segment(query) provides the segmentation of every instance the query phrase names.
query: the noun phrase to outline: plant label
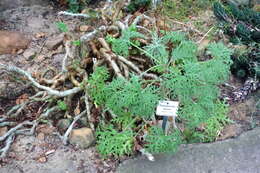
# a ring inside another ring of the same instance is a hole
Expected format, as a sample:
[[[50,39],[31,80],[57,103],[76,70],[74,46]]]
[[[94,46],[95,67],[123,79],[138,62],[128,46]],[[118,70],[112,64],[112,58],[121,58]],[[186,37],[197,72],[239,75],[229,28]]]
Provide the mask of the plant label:
[[[159,116],[172,116],[176,117],[177,116],[177,112],[179,104],[179,102],[175,101],[159,101],[159,104],[157,105],[156,114]]]

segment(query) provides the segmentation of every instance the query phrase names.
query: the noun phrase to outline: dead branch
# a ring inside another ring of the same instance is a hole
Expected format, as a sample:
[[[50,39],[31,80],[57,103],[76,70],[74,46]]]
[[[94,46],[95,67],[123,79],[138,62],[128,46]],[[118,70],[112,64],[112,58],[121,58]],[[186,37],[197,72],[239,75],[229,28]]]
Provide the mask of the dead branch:
[[[16,126],[12,128],[2,136],[0,138],[0,142],[3,141],[9,136],[19,129],[25,126],[26,125],[33,125],[33,122],[28,121],[24,121],[26,122],[21,123]]]
[[[91,40],[94,39],[95,36],[100,32],[102,32],[106,30],[108,28],[105,26],[101,26],[97,29],[95,29],[95,30],[80,37],[81,42],[82,41],[86,41],[86,42]]]
[[[90,18],[90,16],[86,14],[78,13],[73,13],[65,11],[61,11],[57,13],[59,14],[57,15],[62,15],[76,17]]]
[[[95,129],[94,125],[91,121],[91,114],[90,110],[89,97],[87,92],[85,89],[84,102],[85,100],[86,112],[88,121],[91,129],[94,131]]]
[[[115,73],[118,77],[122,77],[123,79],[123,76],[120,70],[120,69],[116,63],[108,53],[105,52],[108,51],[104,48],[101,48],[100,51],[101,53],[106,59],[110,64],[113,69]]]
[[[51,95],[54,95],[60,97],[65,97],[71,94],[73,94],[77,93],[83,89],[79,87],[77,87],[67,90],[63,91],[59,91],[52,89],[52,88],[41,85],[37,82],[35,80],[29,73],[17,67],[13,66],[6,65],[2,64],[0,64],[0,67],[4,68],[6,70],[11,72],[15,72],[25,76],[31,81],[33,85],[40,89],[42,89],[46,91]]]
[[[72,130],[75,123],[85,114],[86,114],[87,110],[86,110],[82,112],[74,118],[73,122],[72,122],[62,138],[62,141],[64,145],[67,145],[68,143],[68,137]]]

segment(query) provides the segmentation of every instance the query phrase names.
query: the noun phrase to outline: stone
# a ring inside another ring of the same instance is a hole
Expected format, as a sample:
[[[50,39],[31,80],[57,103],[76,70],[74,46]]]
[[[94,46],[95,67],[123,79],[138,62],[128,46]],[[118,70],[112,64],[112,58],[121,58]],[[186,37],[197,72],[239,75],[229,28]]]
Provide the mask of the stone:
[[[41,140],[39,141],[44,141],[45,137],[44,133],[40,133],[37,135],[37,139]]]
[[[0,136],[3,136],[8,130],[8,128],[6,127],[1,127],[0,130]]]
[[[24,56],[26,60],[30,60],[34,59],[37,53],[35,50],[31,49],[26,49],[23,54],[23,56]]]
[[[58,48],[63,42],[64,36],[64,34],[62,34],[58,35],[58,36],[47,40],[46,43],[46,47],[50,50],[54,50]]]
[[[0,29],[0,41],[1,39],[0,46],[0,55],[3,54],[9,54],[14,53],[19,50],[22,49],[26,49],[28,46],[30,42],[30,40],[23,34],[18,32],[6,31],[1,31]]]
[[[80,31],[83,32],[89,31],[90,27],[91,26],[85,25],[81,25],[79,28]]]
[[[65,132],[67,130],[71,123],[71,120],[67,119],[60,119],[58,122],[57,126],[60,132]]]
[[[75,145],[81,149],[87,149],[89,147],[94,143],[95,139],[94,135],[91,129],[89,128],[79,128],[81,129],[76,129],[72,130],[71,135],[70,133],[69,140],[70,144]]]

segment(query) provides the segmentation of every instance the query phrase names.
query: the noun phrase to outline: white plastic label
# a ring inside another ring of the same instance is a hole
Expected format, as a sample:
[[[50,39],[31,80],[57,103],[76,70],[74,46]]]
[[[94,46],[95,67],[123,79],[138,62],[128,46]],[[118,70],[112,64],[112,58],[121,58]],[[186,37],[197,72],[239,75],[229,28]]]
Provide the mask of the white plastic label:
[[[179,102],[175,101],[159,101],[159,104],[157,105],[156,114],[159,116],[175,116],[175,117],[177,116],[177,112],[179,104]]]

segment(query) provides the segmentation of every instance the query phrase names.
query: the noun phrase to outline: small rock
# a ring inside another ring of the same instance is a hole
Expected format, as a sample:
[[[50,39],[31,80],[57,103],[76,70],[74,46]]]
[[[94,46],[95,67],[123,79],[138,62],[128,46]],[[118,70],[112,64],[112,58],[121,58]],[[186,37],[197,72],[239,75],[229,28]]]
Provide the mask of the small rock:
[[[63,42],[64,36],[64,34],[61,34],[57,36],[57,37],[49,39],[46,41],[46,47],[50,50],[54,50],[58,48]]]
[[[91,26],[85,25],[81,25],[79,28],[80,31],[83,32],[89,31],[90,27]]]
[[[32,60],[36,55],[36,51],[31,49],[28,49],[24,51],[23,56],[24,56],[26,60]]]
[[[47,161],[47,159],[44,155],[43,157],[40,157],[36,160],[40,163],[46,163]]]
[[[41,141],[44,141],[45,137],[44,133],[40,133],[37,135],[37,139]]]
[[[0,31],[0,54],[7,54],[14,53],[19,50],[22,49],[26,49],[30,42],[30,40],[26,38],[24,34],[18,32],[4,31]]]
[[[89,128],[79,128],[81,129],[76,129],[72,130],[71,135],[70,133],[69,140],[70,144],[76,145],[77,146],[82,149],[86,149],[87,148],[92,144],[94,143],[95,139],[95,138],[91,129]]]
[[[67,130],[71,123],[71,120],[67,119],[60,119],[57,124],[57,126],[60,132],[65,132]]]
[[[8,128],[6,127],[1,127],[0,130],[0,136],[2,136],[7,132]]]

